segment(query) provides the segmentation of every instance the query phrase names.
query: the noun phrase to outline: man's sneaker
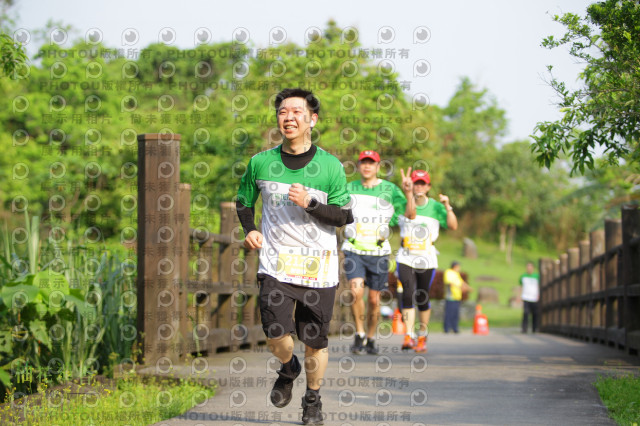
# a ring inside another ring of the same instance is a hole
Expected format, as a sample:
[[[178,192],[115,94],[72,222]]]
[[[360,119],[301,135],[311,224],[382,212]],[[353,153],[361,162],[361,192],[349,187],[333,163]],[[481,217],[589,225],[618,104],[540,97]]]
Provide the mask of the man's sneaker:
[[[305,396],[302,399],[302,406],[303,410],[302,419],[303,424],[308,425],[323,425],[322,404],[320,400],[320,395],[314,392],[306,392]]]
[[[357,334],[356,333],[354,343],[351,347],[351,352],[355,354],[364,354],[365,352],[365,348],[364,344],[365,342],[365,338],[359,336],[361,335]]]
[[[367,338],[367,342],[365,346],[366,353],[372,355],[377,355],[379,351],[378,347],[375,346],[375,343],[374,339]]]
[[[289,404],[292,398],[292,389],[296,378],[300,375],[302,368],[295,354],[292,358],[292,372],[283,372],[283,366],[277,373],[279,376],[275,382],[270,394],[270,399],[274,406],[281,408]]]
[[[409,335],[405,335],[402,347],[402,350],[409,350],[414,349],[415,345],[415,340]]]
[[[427,339],[426,336],[419,336],[418,339],[417,344],[415,348],[415,352],[420,353],[425,353],[427,352],[427,348],[426,343]]]

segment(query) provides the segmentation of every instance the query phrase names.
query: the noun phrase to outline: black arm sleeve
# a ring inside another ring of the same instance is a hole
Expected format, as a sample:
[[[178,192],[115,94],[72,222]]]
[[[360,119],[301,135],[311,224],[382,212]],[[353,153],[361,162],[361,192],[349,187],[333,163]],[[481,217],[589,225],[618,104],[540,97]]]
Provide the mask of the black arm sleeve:
[[[240,201],[236,201],[236,211],[242,227],[246,236],[250,232],[257,229],[255,225],[255,209],[244,206]]]
[[[305,209],[310,215],[320,221],[321,223],[337,227],[341,227],[354,221],[351,209],[343,209],[339,206],[335,205],[328,205],[316,201],[314,206]]]

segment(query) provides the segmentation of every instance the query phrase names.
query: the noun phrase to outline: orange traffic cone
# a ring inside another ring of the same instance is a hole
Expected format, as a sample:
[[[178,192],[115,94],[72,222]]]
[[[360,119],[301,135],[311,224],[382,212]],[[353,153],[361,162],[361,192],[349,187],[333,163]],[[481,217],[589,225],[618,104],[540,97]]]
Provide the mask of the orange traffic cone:
[[[405,324],[402,319],[402,315],[400,310],[397,307],[393,315],[392,326],[392,331],[394,335],[404,335],[406,332],[406,328]]]
[[[473,334],[485,335],[489,334],[489,329],[488,320],[487,316],[482,313],[481,305],[476,305],[476,312],[474,320],[473,329]]]

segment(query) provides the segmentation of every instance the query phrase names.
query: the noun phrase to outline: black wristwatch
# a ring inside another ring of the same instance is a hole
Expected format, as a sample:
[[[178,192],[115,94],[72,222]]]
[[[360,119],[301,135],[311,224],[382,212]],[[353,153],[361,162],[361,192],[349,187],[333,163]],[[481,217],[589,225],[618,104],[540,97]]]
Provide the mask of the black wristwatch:
[[[305,211],[309,212],[314,210],[318,207],[319,203],[317,199],[313,198],[311,198],[311,199],[307,207],[306,209],[305,207]]]

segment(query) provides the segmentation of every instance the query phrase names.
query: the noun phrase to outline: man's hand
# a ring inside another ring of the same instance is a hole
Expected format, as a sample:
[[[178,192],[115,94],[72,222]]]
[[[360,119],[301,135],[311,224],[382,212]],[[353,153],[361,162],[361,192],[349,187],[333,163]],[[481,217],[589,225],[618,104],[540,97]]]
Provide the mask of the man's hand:
[[[311,197],[308,193],[303,185],[298,183],[295,183],[290,186],[288,195],[290,200],[299,206],[306,209],[311,201]]]
[[[244,247],[248,249],[257,249],[262,248],[263,235],[257,230],[252,230],[254,231],[249,232],[245,239],[244,243]]]
[[[413,182],[411,178],[411,173],[412,169],[410,166],[407,170],[406,174],[404,173],[404,169],[400,168],[402,179],[402,189],[406,197],[412,196],[413,186]]]

